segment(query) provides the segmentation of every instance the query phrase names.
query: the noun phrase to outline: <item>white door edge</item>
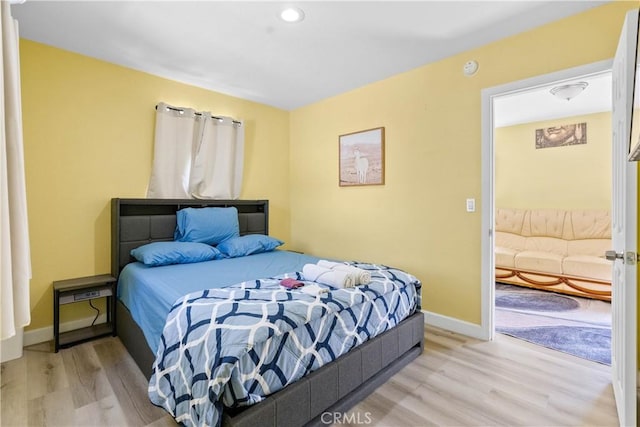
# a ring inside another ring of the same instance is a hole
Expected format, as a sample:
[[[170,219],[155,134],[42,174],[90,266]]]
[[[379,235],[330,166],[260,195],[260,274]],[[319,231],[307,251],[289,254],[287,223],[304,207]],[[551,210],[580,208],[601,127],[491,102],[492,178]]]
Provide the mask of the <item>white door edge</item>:
[[[637,71],[636,55],[637,51],[638,9],[627,12],[621,31],[612,69],[612,141],[612,173],[611,249],[616,252],[626,254],[632,253],[634,258],[637,251],[637,163],[628,161],[631,120],[633,113],[633,106],[638,101],[633,99],[634,81]],[[637,384],[636,380],[637,358],[637,263],[618,259],[612,264],[612,325],[611,358],[612,384],[619,420],[621,426],[637,426]]]

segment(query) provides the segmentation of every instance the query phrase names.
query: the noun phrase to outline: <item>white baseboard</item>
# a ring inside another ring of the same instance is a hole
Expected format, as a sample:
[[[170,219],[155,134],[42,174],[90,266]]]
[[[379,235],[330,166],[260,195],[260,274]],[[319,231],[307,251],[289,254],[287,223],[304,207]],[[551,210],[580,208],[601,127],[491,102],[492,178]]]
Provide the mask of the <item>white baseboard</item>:
[[[26,331],[24,332],[23,345],[28,346],[52,340],[54,339],[53,332],[53,325],[47,327]],[[91,316],[86,318],[76,320],[63,323],[60,324],[60,332],[64,332],[77,329],[83,328],[91,325],[95,317]],[[106,322],[106,314],[100,314],[96,320],[96,324],[102,323]]]
[[[479,325],[464,321],[454,318],[423,310],[425,317],[425,324],[433,326],[473,338],[484,340],[488,340],[480,324]]]

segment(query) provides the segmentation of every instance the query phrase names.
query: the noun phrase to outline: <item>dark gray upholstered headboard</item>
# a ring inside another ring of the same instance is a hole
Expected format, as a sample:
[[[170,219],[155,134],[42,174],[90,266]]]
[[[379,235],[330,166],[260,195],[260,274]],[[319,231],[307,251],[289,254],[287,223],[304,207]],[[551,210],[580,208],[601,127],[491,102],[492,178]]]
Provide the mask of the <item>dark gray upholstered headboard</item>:
[[[268,200],[207,200],[185,199],[131,199],[113,198],[111,205],[111,232],[112,240],[111,255],[112,259],[111,266],[112,275],[117,278],[123,267],[131,261],[130,251],[138,246],[157,241],[172,241],[176,225],[176,212],[181,209],[189,207],[236,207],[238,211],[240,234],[268,234]]]

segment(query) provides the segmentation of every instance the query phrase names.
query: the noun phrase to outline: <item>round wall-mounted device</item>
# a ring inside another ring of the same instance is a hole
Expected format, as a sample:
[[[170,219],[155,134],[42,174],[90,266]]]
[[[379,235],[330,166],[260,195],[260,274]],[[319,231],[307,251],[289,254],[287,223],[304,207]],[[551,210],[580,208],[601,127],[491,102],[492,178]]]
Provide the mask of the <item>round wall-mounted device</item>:
[[[463,72],[466,76],[470,76],[476,73],[478,69],[478,65],[477,61],[473,60],[470,60],[465,63],[463,67]]]

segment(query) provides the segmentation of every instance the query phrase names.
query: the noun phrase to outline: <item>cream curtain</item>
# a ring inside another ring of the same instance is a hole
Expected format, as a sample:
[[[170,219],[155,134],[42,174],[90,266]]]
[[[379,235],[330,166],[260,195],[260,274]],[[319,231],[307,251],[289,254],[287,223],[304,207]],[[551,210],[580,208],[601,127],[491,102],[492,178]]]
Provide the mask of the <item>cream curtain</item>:
[[[227,117],[214,117],[208,112],[198,113],[192,109],[172,107],[161,102],[156,108],[156,121],[153,165],[151,177],[147,194],[147,198],[191,198],[214,199],[239,199],[242,182],[244,145],[244,125]]]
[[[0,78],[3,95],[0,103],[0,285],[1,335],[0,339],[4,340],[15,336],[22,328],[30,323],[29,285],[31,277],[30,251],[28,229],[22,126],[18,34],[18,25],[11,15],[9,1],[0,1],[2,47],[1,56],[3,65]]]

